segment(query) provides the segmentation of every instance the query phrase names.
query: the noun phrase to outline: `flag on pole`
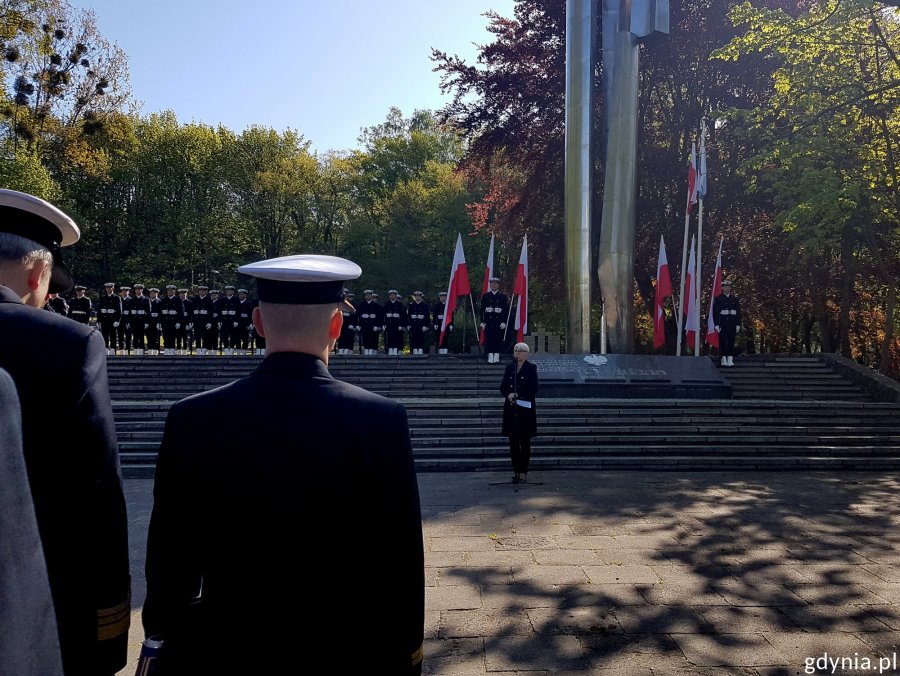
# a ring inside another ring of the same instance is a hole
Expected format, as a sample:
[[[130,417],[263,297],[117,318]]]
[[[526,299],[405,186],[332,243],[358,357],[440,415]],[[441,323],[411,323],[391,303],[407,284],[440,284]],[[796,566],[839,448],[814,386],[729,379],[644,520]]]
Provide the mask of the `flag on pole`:
[[[514,295],[519,295],[519,303],[517,309],[515,324],[517,331],[517,342],[523,342],[524,335],[528,330],[528,266],[527,243],[527,234],[523,239],[523,243],[517,270],[514,286]]]
[[[664,298],[673,295],[673,291],[665,247],[664,240],[661,235],[658,259],[655,306],[653,346],[655,350],[665,344],[665,325]]]
[[[723,234],[720,240],[720,246],[716,262],[713,280],[708,317],[706,338],[705,340],[711,347],[720,348],[719,335],[715,329],[715,319],[713,315],[713,304],[716,297],[721,294],[722,270],[722,251],[724,236]]]
[[[488,291],[490,287],[490,280],[494,275],[494,234],[491,237],[487,261],[486,264],[481,293],[483,297]],[[484,329],[482,328],[479,332],[479,345],[485,345],[485,338]]]
[[[440,331],[439,345],[443,338],[447,327],[451,320],[456,309],[458,297],[471,294],[470,285],[461,237],[459,233],[452,265],[444,315]]]
[[[700,165],[697,177],[697,197],[701,200],[705,199],[707,191],[707,161],[705,141],[705,125],[701,131],[700,150]]]
[[[685,290],[683,303],[685,318],[685,328],[688,345],[694,346],[696,334],[699,330],[699,312],[697,296],[696,261],[694,242],[694,238],[692,237],[690,249],[688,266],[685,281]]]
[[[696,143],[692,141],[691,155],[690,155],[688,171],[688,189],[686,211],[687,214],[691,214],[694,204],[696,204],[698,198],[697,193],[697,173],[696,150]]]

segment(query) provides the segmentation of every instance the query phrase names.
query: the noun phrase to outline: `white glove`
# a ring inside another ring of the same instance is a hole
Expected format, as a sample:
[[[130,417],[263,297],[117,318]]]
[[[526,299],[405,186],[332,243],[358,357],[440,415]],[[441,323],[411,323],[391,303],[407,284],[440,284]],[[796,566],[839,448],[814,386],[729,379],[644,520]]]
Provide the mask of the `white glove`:
[[[739,324],[737,327],[736,325],[735,332],[736,334],[740,332],[741,331],[741,327]]]
[[[181,328],[181,324],[180,323],[176,323],[175,325],[175,329],[177,330]]]
[[[112,323],[114,328],[118,328],[120,324],[121,323],[117,321]]]
[[[206,325],[206,329],[209,330],[211,329],[211,323],[207,323]]]
[[[247,330],[251,332],[255,330],[253,329],[255,328],[253,324],[250,324]]]
[[[161,325],[159,322],[156,326],[156,330],[159,331],[162,329]]]
[[[510,393],[507,397],[508,399],[511,403],[515,401],[516,397],[517,398],[515,393]]]
[[[144,328],[146,331],[149,327],[149,324],[147,323],[144,324]]]
[[[188,323],[186,328],[188,329],[186,330],[193,330],[193,323]]]
[[[721,332],[721,327],[718,325],[715,326],[715,330],[717,333]]]
[[[481,330],[482,329],[486,328],[486,325],[483,321],[480,325]]]
[[[422,326],[422,330],[423,332],[427,332],[428,328],[427,326]]]
[[[233,322],[233,327],[236,328],[238,327],[238,322]]]
[[[447,328],[451,331],[455,328],[454,327],[451,323]]]
[[[505,329],[506,327],[506,323],[501,323],[499,327],[501,329]]]

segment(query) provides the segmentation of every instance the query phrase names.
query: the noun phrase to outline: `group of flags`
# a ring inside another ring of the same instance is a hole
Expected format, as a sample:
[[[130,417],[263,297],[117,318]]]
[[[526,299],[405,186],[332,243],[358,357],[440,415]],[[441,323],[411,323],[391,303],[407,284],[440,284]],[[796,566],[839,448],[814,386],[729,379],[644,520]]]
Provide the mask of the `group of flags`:
[[[700,331],[700,303],[698,269],[700,242],[692,236],[686,267],[683,260],[683,283],[679,329],[684,331],[688,345],[697,345],[697,335]],[[665,344],[665,317],[664,306],[665,298],[674,295],[669,269],[664,239],[661,235],[658,258],[656,293],[654,315],[654,327],[653,348],[659,348]],[[705,199],[707,188],[707,167],[705,133],[700,134],[700,162],[698,168],[696,143],[692,143],[688,169],[688,188],[685,224],[685,245],[687,241],[687,228],[694,205]],[[722,236],[714,270],[705,342],[713,347],[719,348],[719,340],[712,311],[712,302],[721,293],[722,271],[722,252],[724,236]]]
[[[457,307],[458,298],[462,296],[471,296],[471,289],[461,236],[459,233],[451,269],[443,320],[439,340],[443,340],[444,335]],[[524,235],[523,241],[513,289],[513,303],[519,298],[514,326],[517,332],[517,341],[521,343],[528,330],[528,266],[527,235]],[[487,293],[490,287],[490,279],[494,277],[494,238],[492,234],[482,285],[482,296]],[[484,345],[484,334],[482,329],[479,335],[479,343]],[[472,305],[474,315],[474,303]]]

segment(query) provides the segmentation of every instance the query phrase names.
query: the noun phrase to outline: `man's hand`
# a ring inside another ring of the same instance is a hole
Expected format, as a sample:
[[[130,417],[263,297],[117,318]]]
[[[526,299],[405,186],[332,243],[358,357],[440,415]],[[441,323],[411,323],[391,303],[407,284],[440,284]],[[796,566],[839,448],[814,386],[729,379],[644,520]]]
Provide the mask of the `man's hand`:
[[[501,329],[506,329],[506,323],[501,323],[499,327]]]
[[[510,393],[507,397],[510,403],[514,403],[516,401],[517,397],[515,393]]]
[[[721,327],[718,325],[715,326],[715,331],[718,333],[722,332],[721,331]]]
[[[736,325],[735,332],[736,334],[740,332],[741,331],[741,327],[739,324],[737,327]]]
[[[120,324],[120,322],[116,321],[118,322],[113,322],[113,326],[114,328],[118,328]]]
[[[210,330],[212,327],[211,323],[207,323],[206,326],[206,330]]]
[[[486,328],[486,325],[483,321],[480,325],[481,330],[482,329]]]

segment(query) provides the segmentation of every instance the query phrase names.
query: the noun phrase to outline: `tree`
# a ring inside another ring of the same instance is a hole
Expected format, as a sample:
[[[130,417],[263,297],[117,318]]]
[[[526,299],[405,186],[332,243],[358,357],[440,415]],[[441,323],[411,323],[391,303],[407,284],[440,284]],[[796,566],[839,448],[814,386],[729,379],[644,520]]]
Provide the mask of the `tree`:
[[[757,184],[772,195],[779,210],[776,223],[788,236],[795,261],[809,271],[814,312],[818,318],[823,350],[833,349],[833,316],[838,314],[836,339],[847,355],[862,359],[861,347],[850,335],[853,306],[858,306],[857,275],[862,275],[864,289],[880,286],[882,342],[878,364],[883,373],[890,371],[892,350],[900,350],[894,337],[898,323],[896,300],[900,268],[900,167],[897,149],[900,142],[900,24],[896,14],[879,9],[872,0],[830,0],[796,17],[778,11],[756,8],[746,3],[735,8],[730,17],[744,32],[716,54],[719,58],[737,60],[748,54],[764,53],[777,63],[773,94],[767,104],[752,110],[733,110],[731,118],[749,126],[747,132],[765,140],[750,164],[769,168]]]

